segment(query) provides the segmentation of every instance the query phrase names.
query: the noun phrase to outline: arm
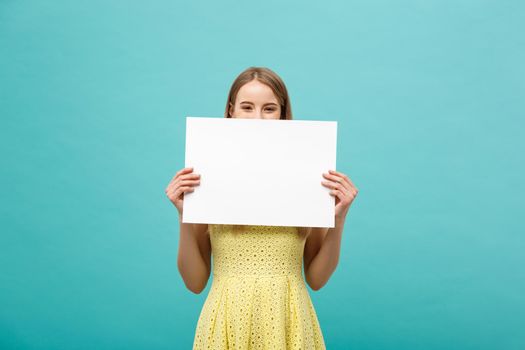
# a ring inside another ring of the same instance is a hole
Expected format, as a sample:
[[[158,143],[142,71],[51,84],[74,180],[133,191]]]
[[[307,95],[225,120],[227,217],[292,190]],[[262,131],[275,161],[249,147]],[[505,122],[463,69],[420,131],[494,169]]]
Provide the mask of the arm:
[[[187,288],[198,295],[205,288],[210,275],[211,267],[211,246],[209,237],[207,224],[182,223],[182,215],[179,214],[180,234],[178,256],[178,270],[182,277]]]
[[[350,206],[359,191],[352,182],[345,174],[331,170],[329,174],[322,174],[325,178],[332,181],[323,181],[322,184],[331,189],[330,194],[335,197],[335,227],[331,228],[313,228],[305,244],[304,258],[305,274],[305,278],[310,287],[314,290],[318,290],[324,286],[337,267],[339,259],[341,242],[345,219]]]
[[[336,224],[334,228],[313,228],[305,244],[304,260],[305,278],[309,286],[316,291],[323,287],[327,282],[335,270],[338,264],[340,253],[340,247],[344,223],[344,219],[340,220],[336,220]]]

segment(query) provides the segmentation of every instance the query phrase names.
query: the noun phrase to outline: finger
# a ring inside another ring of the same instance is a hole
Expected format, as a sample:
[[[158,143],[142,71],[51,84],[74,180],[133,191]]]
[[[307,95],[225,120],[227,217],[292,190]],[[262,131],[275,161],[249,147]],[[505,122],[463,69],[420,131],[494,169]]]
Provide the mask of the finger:
[[[346,183],[352,187],[355,187],[347,175],[343,173],[333,170],[329,170],[330,173],[338,176],[342,178]]]
[[[169,187],[166,191],[167,192],[173,192],[182,187],[190,187],[199,186],[200,184],[200,180],[187,180],[183,181],[180,181],[173,185]]]
[[[170,181],[168,184],[168,187],[172,185],[177,182],[177,181],[181,176],[185,176],[182,174],[189,172],[189,170],[184,170],[189,168],[185,168],[178,172],[176,174]]]
[[[339,190],[343,193],[346,194],[350,192],[351,190],[348,189],[341,184],[342,183],[327,181],[322,181],[321,183],[327,187],[333,189]]]
[[[357,189],[355,185],[351,180],[350,178],[346,176],[346,179],[349,183],[354,189]]]
[[[331,194],[339,199],[339,201],[342,201],[344,198],[344,194],[339,190],[334,190],[330,191],[330,193]]]
[[[339,197],[341,201],[345,201],[343,200],[348,199],[354,198],[353,197],[352,193],[355,192],[353,189],[347,189],[339,184],[337,184],[336,188],[333,190],[337,190],[339,191],[341,195]]]
[[[192,173],[190,174],[185,174],[180,176],[173,182],[175,183],[180,182],[186,180],[199,180],[200,178],[200,174],[196,174]]]
[[[338,174],[346,181],[347,181],[350,186],[357,190],[357,189],[355,185],[352,181],[346,174],[339,172],[334,171],[334,172]],[[332,173],[332,170],[330,170],[331,171]]]
[[[183,193],[192,192],[194,191],[194,188],[190,187],[179,187],[174,193],[174,197],[177,198]]]
[[[341,184],[348,190],[350,190],[350,184],[344,180],[345,179],[340,176],[323,173],[323,176],[333,181]]]
[[[192,173],[188,174],[182,175],[178,178],[181,179],[198,179],[202,176],[199,174],[195,173]]]
[[[181,181],[194,179],[195,180],[200,180],[200,174],[196,174],[192,173],[190,174],[185,174],[178,177],[180,178],[175,179],[175,181],[171,184],[175,185],[181,182]]]
[[[174,179],[178,177],[183,174],[189,173],[193,171],[193,167],[186,167],[182,169],[175,174]]]
[[[179,182],[179,186],[195,186],[200,185],[200,180],[186,180]]]

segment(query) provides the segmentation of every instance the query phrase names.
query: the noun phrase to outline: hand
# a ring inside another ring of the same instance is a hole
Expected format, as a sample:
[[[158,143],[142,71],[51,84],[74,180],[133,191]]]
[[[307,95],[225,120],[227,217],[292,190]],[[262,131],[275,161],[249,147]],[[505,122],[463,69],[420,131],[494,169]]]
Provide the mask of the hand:
[[[179,211],[179,215],[182,216],[183,206],[183,201],[184,193],[190,192],[194,192],[194,186],[198,186],[200,183],[200,174],[194,174],[192,166],[181,170],[177,172],[168,185],[165,190],[166,195]]]
[[[344,174],[333,170],[329,170],[329,173],[323,173],[323,176],[327,179],[332,181],[322,181],[321,183],[326,187],[333,189],[329,194],[336,197],[335,208],[335,214],[336,218],[344,218],[346,215],[351,204],[357,195],[358,190],[349,178]]]

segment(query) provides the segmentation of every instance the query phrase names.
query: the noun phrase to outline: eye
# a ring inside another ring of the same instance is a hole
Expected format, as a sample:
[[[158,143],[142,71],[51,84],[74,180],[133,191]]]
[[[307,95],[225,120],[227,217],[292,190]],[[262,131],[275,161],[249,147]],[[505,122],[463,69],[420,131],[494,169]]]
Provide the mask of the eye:
[[[246,110],[252,109],[251,108],[251,106],[248,106],[246,105],[241,107]]]
[[[270,107],[266,109],[267,111],[272,112],[276,110],[276,108]]]

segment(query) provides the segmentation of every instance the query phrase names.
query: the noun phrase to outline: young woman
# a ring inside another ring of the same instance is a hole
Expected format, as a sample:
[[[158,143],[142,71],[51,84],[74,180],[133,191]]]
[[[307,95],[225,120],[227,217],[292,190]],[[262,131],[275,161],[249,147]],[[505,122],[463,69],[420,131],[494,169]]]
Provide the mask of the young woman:
[[[182,217],[184,193],[191,192],[200,184],[200,175],[193,173],[193,168],[185,168],[177,172],[164,191],[179,211],[180,233],[178,256],[178,268],[187,288],[198,294],[206,287],[211,270],[213,274],[212,285],[199,317],[192,349],[326,349],[318,319],[304,281],[315,291],[325,285],[338,264],[343,228],[348,209],[359,191],[345,174],[332,170],[322,174],[325,179],[321,184],[331,189],[330,194],[335,196],[335,228],[194,224],[182,223]],[[286,87],[280,77],[268,68],[250,67],[241,73],[232,84],[225,110],[225,118],[292,119],[291,107]],[[213,271],[210,263],[213,253]],[[304,263],[304,280],[302,273]]]

